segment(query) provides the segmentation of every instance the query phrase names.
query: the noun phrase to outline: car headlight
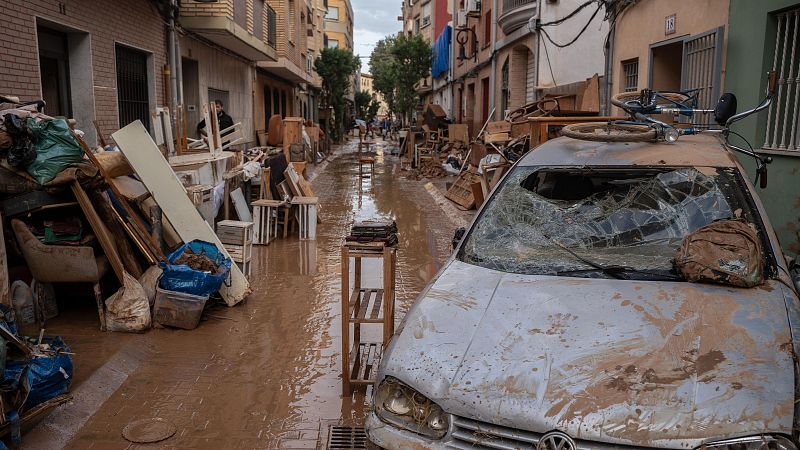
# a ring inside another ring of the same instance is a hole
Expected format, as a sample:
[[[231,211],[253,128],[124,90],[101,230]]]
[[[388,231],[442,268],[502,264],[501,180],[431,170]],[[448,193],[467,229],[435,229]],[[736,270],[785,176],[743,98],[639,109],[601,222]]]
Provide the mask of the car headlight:
[[[695,450],[797,450],[797,447],[786,437],[775,435],[764,435],[760,436],[729,439],[708,443]]]
[[[449,428],[449,416],[439,406],[416,391],[391,377],[387,377],[380,384],[374,396],[374,408],[377,415],[383,421],[430,438],[439,439],[445,435]]]

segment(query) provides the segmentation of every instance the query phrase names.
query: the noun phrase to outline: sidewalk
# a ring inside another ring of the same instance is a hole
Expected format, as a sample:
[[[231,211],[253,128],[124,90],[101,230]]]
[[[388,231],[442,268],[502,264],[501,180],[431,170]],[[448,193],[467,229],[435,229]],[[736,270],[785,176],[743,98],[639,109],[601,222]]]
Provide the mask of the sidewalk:
[[[359,180],[354,141],[338,150],[331,160],[309,169],[322,209],[317,241],[279,240],[266,247],[255,247],[252,283],[253,293],[247,302],[236,307],[215,310],[198,329],[188,332],[160,328],[140,336],[113,336],[90,333],[80,336],[55,328],[48,331],[62,334],[73,346],[80,378],[74,386],[75,402],[53,412],[39,427],[24,437],[25,448],[53,448],[122,449],[134,447],[120,436],[123,428],[134,420],[152,417],[167,419],[177,427],[177,434],[163,442],[135,448],[324,448],[328,424],[360,425],[368,406],[363,392],[342,400],[340,377],[340,244],[354,219],[395,217],[399,228],[400,244],[397,283],[397,321],[403,317],[418,293],[449,256],[451,236],[457,226],[438,205],[422,183],[398,176],[398,157],[381,156],[387,143],[377,141],[378,155],[374,179]]]

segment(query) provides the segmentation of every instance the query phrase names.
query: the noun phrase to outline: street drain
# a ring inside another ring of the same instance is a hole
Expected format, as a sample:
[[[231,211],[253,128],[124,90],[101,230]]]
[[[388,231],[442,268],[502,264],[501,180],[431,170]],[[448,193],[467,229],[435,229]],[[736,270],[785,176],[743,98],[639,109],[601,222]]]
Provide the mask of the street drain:
[[[337,426],[333,425],[328,428],[328,435],[327,450],[341,450],[366,449],[366,436],[365,429],[361,427]]]

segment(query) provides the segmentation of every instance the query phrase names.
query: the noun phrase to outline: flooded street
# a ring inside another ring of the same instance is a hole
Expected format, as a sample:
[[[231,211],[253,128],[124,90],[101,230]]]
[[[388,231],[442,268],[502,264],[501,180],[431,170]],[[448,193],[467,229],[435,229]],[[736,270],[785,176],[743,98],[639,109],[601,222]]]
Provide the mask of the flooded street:
[[[176,435],[152,448],[324,448],[329,424],[360,426],[367,410],[371,389],[356,391],[350,399],[341,397],[340,247],[354,220],[396,219],[399,230],[396,319],[399,323],[416,296],[449,255],[449,248],[454,228],[464,222],[447,216],[421,182],[405,179],[400,174],[397,156],[383,156],[392,148],[379,139],[374,177],[359,179],[355,141],[345,146],[312,176],[314,191],[319,195],[322,219],[316,242],[282,238],[265,247],[255,247],[252,281],[253,293],[245,303],[233,308],[215,308],[195,331],[159,329],[145,335],[102,335],[88,319],[83,328],[51,326],[48,332],[62,334],[73,346],[77,366],[74,403],[53,413],[50,420],[26,436],[26,448],[130,448],[121,433],[126,425],[139,419],[160,417],[176,425]],[[365,262],[365,285],[379,283],[380,267]],[[108,363],[85,370],[88,363],[99,359]]]

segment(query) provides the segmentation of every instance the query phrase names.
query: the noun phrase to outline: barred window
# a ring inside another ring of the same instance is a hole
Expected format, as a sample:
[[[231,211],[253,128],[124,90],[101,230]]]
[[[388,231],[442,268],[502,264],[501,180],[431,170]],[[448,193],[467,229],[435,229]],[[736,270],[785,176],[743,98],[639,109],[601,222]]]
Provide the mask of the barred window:
[[[800,151],[800,130],[798,124],[800,117],[800,58],[798,54],[800,50],[800,8],[778,13],[776,30],[773,69],[777,75],[777,82],[776,93],[768,114],[765,140],[763,148],[773,150]]]
[[[624,85],[624,92],[634,92],[638,90],[638,83],[639,61],[637,57],[633,59],[627,60],[622,62],[622,70]]]

